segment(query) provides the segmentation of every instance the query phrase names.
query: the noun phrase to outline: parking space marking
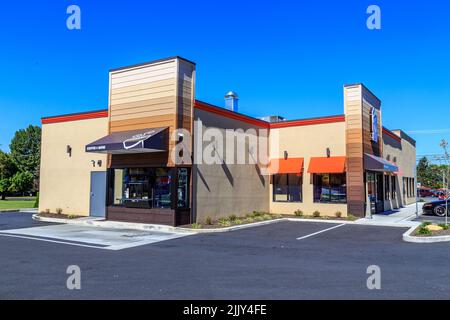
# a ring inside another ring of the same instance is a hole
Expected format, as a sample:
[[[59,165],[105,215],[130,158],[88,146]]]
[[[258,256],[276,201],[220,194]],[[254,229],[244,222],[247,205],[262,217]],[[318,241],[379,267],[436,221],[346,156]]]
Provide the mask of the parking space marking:
[[[297,240],[303,240],[310,237],[326,232],[343,226],[347,224],[341,224],[339,225],[338,225],[322,230],[305,236],[297,238]]]
[[[62,241],[52,240],[47,239],[43,238],[34,237],[17,235],[11,234],[4,234],[0,233],[0,236],[7,237],[25,239],[31,240],[35,240],[47,242],[62,244],[66,244],[68,245],[84,247],[100,249],[108,249],[102,246],[88,245],[78,243]]]
[[[20,229],[4,230],[0,231],[0,236],[7,237],[40,241],[61,244],[91,248],[107,250],[121,250],[175,239],[195,234],[195,232],[171,232],[149,231],[122,229],[100,228],[84,226],[66,225],[49,225],[51,226],[33,227]]]

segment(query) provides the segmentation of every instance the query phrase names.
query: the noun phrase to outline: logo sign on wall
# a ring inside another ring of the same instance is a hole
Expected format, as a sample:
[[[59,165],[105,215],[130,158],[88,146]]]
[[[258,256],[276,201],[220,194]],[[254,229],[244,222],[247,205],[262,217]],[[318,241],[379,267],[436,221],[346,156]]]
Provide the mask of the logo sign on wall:
[[[375,142],[378,142],[379,138],[379,119],[375,108],[372,108],[370,113],[371,121],[371,140]]]

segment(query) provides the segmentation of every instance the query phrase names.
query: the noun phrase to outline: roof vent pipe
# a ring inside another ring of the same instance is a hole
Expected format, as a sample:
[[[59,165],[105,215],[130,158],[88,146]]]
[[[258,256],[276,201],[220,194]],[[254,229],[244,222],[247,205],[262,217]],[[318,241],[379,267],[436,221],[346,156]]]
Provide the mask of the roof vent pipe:
[[[238,112],[238,101],[239,99],[237,93],[233,92],[234,91],[229,91],[225,96],[225,105],[227,109],[229,109],[234,112]]]

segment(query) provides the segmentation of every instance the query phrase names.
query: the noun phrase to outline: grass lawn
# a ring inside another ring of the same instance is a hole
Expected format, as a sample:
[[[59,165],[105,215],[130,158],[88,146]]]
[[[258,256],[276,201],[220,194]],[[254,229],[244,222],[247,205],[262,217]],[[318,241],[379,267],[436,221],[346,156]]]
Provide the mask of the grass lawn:
[[[5,200],[0,200],[0,210],[19,209],[27,209],[32,208],[34,207],[35,199],[34,197],[28,197],[20,198],[16,197],[14,198],[8,198]]]

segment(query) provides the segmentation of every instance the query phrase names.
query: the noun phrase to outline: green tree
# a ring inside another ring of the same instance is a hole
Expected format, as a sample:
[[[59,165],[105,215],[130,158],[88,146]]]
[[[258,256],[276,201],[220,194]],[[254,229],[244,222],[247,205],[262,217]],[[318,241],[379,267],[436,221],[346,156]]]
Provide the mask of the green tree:
[[[421,184],[426,186],[427,184],[427,178],[429,167],[430,165],[428,160],[427,157],[424,157],[420,159],[418,164],[417,167],[417,179]]]
[[[16,172],[17,172],[17,168],[14,163],[10,155],[2,151],[0,151],[0,194],[1,200],[5,200],[6,194],[9,191],[11,183],[11,179]]]
[[[14,192],[18,192],[23,193],[31,190],[33,186],[34,178],[33,174],[29,172],[18,172],[9,180],[11,181],[9,191]]]
[[[11,156],[13,161],[20,172],[27,172],[32,174],[33,178],[33,184],[35,189],[38,189],[39,181],[40,150],[41,146],[41,127],[29,125],[28,128],[17,131],[10,144]]]

